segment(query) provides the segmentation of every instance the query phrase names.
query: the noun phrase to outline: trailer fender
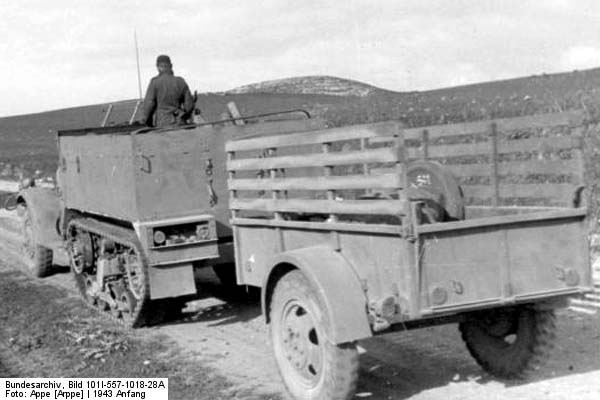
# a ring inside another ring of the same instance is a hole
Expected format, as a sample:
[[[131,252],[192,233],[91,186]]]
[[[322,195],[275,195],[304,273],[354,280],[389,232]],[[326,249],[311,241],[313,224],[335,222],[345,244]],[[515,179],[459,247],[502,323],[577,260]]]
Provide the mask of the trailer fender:
[[[344,258],[341,254],[326,246],[318,246],[284,252],[277,255],[272,261],[263,281],[262,300],[262,310],[268,324],[269,322],[270,303],[273,290],[279,278],[292,269],[297,269],[301,270],[318,291],[324,301],[331,323],[330,332],[326,332],[331,343],[338,344],[363,339],[372,336],[367,314],[367,300],[359,280],[350,264]]]
[[[25,204],[31,216],[32,226],[34,234],[38,243],[46,247],[51,248],[62,241],[57,231],[57,222],[60,217],[61,207],[60,199],[57,192],[51,188],[35,187],[30,187],[20,191],[17,197],[17,204]]]

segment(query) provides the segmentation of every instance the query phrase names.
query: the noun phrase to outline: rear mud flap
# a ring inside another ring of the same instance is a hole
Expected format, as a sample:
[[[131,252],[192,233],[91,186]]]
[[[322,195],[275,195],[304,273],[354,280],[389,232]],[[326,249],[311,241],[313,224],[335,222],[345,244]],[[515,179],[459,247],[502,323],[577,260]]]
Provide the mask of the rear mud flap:
[[[163,266],[149,266],[150,294],[151,299],[158,299],[195,294],[196,290],[192,263],[173,265]]]

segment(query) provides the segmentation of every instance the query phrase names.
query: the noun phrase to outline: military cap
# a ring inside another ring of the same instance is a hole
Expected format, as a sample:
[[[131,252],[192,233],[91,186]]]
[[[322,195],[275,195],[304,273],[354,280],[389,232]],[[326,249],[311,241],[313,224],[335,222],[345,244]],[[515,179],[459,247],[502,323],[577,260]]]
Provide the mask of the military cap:
[[[167,55],[159,55],[157,58],[156,63],[157,65],[161,63],[166,63],[170,65],[171,65],[171,61],[169,56]]]

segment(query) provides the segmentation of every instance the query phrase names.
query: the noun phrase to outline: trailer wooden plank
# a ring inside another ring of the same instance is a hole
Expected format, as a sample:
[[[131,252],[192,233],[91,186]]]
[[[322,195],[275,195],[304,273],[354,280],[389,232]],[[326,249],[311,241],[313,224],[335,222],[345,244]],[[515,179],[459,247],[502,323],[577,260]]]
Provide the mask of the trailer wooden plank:
[[[554,137],[552,138],[539,138],[504,141],[498,142],[498,153],[501,154],[521,152],[551,152],[580,147],[582,140],[578,137]],[[482,154],[491,154],[491,142],[479,142],[473,143],[450,145],[429,146],[429,158],[436,158],[479,155]]]
[[[563,210],[563,207],[549,207],[527,206],[500,206],[496,207],[492,206],[465,206],[466,219],[471,219],[492,217],[504,215],[524,214],[536,212],[551,211]]]
[[[289,168],[329,166],[346,165],[366,163],[377,163],[396,162],[400,161],[397,149],[390,147],[385,148],[354,152],[316,153],[288,156],[261,158],[235,159],[228,162],[227,167],[228,171],[245,170],[261,170]]]
[[[436,125],[405,129],[404,134],[405,139],[421,139],[423,130],[427,130],[429,140],[445,137],[471,134],[486,133],[492,123],[496,123],[498,131],[503,132],[512,130],[538,128],[544,128],[567,125],[580,125],[584,118],[584,113],[580,111],[569,111],[561,113],[541,114],[538,115],[508,118],[442,125]],[[383,143],[391,140],[390,138],[382,137],[371,139],[371,143]]]
[[[568,111],[560,113],[538,114],[538,115],[499,119],[495,120],[499,130],[504,131],[524,129],[544,128],[567,125],[579,125],[583,122],[585,115],[582,111],[577,110],[573,111]]]
[[[294,134],[268,136],[231,141],[226,144],[226,151],[241,151],[303,145],[317,144],[348,140],[378,137],[384,135],[389,137],[397,134],[401,134],[401,123],[394,121],[388,121],[379,123],[357,125],[306,132]]]
[[[554,210],[521,214],[494,216],[495,217],[471,219],[460,221],[429,224],[417,226],[417,230],[419,234],[431,233],[447,231],[457,231],[463,229],[481,228],[490,226],[494,227],[502,225],[519,224],[526,222],[543,221],[556,219],[579,218],[584,218],[588,211],[584,208],[578,208],[568,209],[563,208]]]
[[[231,220],[232,225],[241,226],[265,226],[286,228],[308,230],[323,230],[330,231],[334,230],[342,232],[353,232],[383,234],[388,234],[402,236],[403,232],[403,228],[399,225],[362,223],[342,222],[331,222],[325,221],[321,222],[307,221],[280,220],[252,218],[235,218]]]
[[[559,175],[575,174],[579,173],[579,161],[577,156],[572,159],[515,161],[505,162],[498,163],[498,172],[500,176],[513,175],[520,175],[524,176],[534,174]],[[485,167],[489,164],[445,164],[444,166],[450,170],[455,176],[465,177],[482,176],[490,176],[489,168]]]
[[[543,184],[504,184],[499,186],[499,198],[526,198],[530,197],[539,198],[545,198],[565,201],[570,200],[575,192],[576,186],[571,184],[564,184],[547,183]],[[492,185],[461,185],[466,198],[467,197],[484,198],[482,199],[492,198],[494,191]]]
[[[566,136],[562,137],[550,137],[526,139],[503,141],[499,143],[499,153],[530,152],[534,151],[541,152],[552,152],[566,149],[581,148],[582,142],[581,136]]]
[[[577,154],[571,159],[547,160],[534,160],[524,161],[504,162],[498,163],[499,173],[501,175],[520,175],[524,176],[534,174],[561,175],[578,175],[581,155]]]
[[[336,214],[387,215],[405,215],[407,206],[406,200],[346,200],[342,201],[330,200],[296,199],[236,199],[230,200],[230,209],[237,210],[247,210],[269,212],[286,212],[309,213]]]
[[[523,176],[535,174],[558,175],[575,175],[580,174],[581,158],[581,152],[576,152],[571,159],[544,160],[511,161],[498,163],[498,171],[500,176],[513,175],[521,175]],[[457,177],[483,177],[490,176],[489,163],[473,163],[469,164],[444,164],[444,167],[448,169]],[[395,169],[391,168],[370,168],[370,174],[379,175],[394,173]]]
[[[266,191],[271,190],[275,191],[290,190],[309,190],[313,191],[324,190],[374,189],[400,189],[403,185],[401,176],[397,174],[386,174],[384,175],[364,175],[330,176],[305,177],[293,178],[253,179],[232,179],[228,181],[228,186],[230,190],[262,190]]]
[[[480,142],[476,143],[471,143],[450,145],[434,146],[429,146],[428,150],[430,158],[455,157],[460,156],[471,156],[483,154],[490,154],[491,146],[489,142]]]

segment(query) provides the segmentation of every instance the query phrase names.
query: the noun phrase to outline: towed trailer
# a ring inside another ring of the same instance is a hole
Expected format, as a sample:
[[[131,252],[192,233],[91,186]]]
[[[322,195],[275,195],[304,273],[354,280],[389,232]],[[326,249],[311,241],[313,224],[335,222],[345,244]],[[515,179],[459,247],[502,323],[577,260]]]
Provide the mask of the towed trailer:
[[[365,125],[296,134],[234,140],[226,143],[229,192],[238,284],[262,287],[262,304],[279,370],[289,392],[296,398],[351,398],[359,372],[356,341],[387,332],[457,322],[470,353],[486,371],[503,378],[514,378],[538,366],[552,344],[555,328],[554,308],[564,306],[567,298],[592,288],[586,226],[586,208],[512,208],[478,207],[480,217],[463,219],[459,198],[452,198],[458,185],[431,162],[425,174],[415,174],[415,164],[409,164],[401,124],[381,125]],[[442,218],[429,218],[435,211],[429,201],[439,199],[426,186],[433,179],[444,183],[446,204]],[[340,142],[358,142],[356,150],[332,151]],[[391,141],[391,146],[370,149],[368,142]],[[251,155],[267,149],[265,158]]]
[[[226,282],[234,275],[237,284],[262,288],[262,307],[283,381],[294,399],[347,399],[353,395],[358,375],[357,341],[392,331],[456,322],[471,354],[486,371],[503,378],[515,378],[537,367],[550,349],[555,332],[554,309],[565,305],[568,298],[592,288],[587,237],[587,210],[577,181],[574,188],[563,183],[538,185],[502,184],[498,172],[562,170],[571,168],[581,175],[581,158],[544,161],[535,157],[518,163],[500,163],[502,153],[538,145],[540,153],[581,143],[576,137],[534,138],[506,144],[493,135],[491,145],[479,142],[442,147],[451,125],[423,130],[406,129],[398,122],[387,122],[328,129],[322,120],[310,118],[257,122],[246,116],[246,125],[227,126],[220,122],[165,129],[141,129],[135,126],[90,128],[58,132],[59,166],[56,189],[24,187],[17,199],[23,218],[26,254],[33,275],[46,276],[52,267],[52,256],[62,247],[68,251],[72,273],[83,300],[94,309],[131,327],[157,323],[173,304],[196,291],[192,268],[211,267]],[[462,173],[481,175],[489,166],[439,164],[428,157],[475,155],[489,150],[491,185],[480,186],[481,179],[463,179]],[[561,207],[551,202],[542,206],[508,207],[506,200],[522,193],[536,197],[567,199]],[[570,117],[559,114],[528,120],[493,122],[491,132],[502,125],[565,125]],[[456,128],[462,136],[486,128],[477,123]],[[422,137],[418,150],[408,143]]]

